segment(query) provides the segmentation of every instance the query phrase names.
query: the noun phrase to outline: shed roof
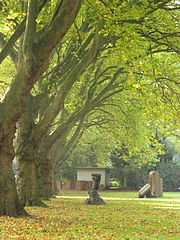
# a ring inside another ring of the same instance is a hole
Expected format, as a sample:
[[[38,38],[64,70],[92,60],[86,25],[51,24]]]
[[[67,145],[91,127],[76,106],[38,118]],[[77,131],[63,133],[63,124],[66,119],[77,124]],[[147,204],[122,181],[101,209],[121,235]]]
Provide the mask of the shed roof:
[[[95,168],[97,167],[85,167],[81,168],[77,168],[77,170],[109,170],[113,168],[111,167],[97,168]]]

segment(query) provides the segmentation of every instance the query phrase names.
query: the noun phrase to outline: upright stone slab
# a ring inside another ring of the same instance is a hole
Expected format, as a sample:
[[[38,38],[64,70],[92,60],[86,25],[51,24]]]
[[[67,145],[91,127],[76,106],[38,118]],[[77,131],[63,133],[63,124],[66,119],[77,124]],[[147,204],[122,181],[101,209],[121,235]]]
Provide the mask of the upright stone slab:
[[[160,178],[160,197],[163,197],[163,178]]]
[[[151,196],[154,197],[161,197],[162,195],[162,181],[160,181],[159,172],[155,171],[151,171],[149,174],[149,180],[150,186]]]
[[[92,181],[93,179],[92,189],[88,192],[89,196],[89,198],[85,200],[85,204],[90,205],[104,205],[105,203],[104,201],[100,196],[97,190],[99,189],[99,186],[101,178],[101,174],[92,174]]]

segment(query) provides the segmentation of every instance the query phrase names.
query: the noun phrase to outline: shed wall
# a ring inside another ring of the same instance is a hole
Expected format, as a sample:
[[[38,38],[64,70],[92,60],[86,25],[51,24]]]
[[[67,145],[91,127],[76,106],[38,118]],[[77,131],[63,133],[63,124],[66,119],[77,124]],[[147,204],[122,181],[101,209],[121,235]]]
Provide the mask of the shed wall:
[[[106,186],[105,170],[106,169],[78,169],[77,172],[77,180],[80,181],[92,181],[92,174],[101,174],[101,179],[100,184],[104,184],[102,185]]]

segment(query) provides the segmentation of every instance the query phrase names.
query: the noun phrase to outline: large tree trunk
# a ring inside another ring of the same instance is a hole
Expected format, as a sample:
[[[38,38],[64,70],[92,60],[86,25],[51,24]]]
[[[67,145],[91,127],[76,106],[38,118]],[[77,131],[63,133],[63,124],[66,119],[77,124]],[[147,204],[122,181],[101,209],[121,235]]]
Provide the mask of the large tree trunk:
[[[53,168],[52,163],[50,159],[48,159],[47,154],[44,153],[44,154],[39,157],[39,164],[38,162],[39,173],[40,191],[40,195],[42,199],[47,199],[53,195],[52,183],[52,179],[53,175],[52,174],[52,170]]]
[[[35,155],[35,150],[32,144],[28,144],[27,142],[24,142],[16,157],[17,169],[17,189],[21,202],[26,206],[30,206],[39,205],[41,201],[40,200],[39,188],[37,160],[38,159],[36,153]]]
[[[36,140],[36,135],[33,135],[33,123],[31,120],[31,111],[26,111],[19,125],[17,137],[16,148],[17,175],[17,188],[19,196],[21,200],[25,206],[32,206],[41,204],[41,198],[46,199],[52,196],[52,165],[51,161],[47,157],[47,151],[38,152],[38,148],[40,144]]]
[[[2,104],[0,104],[0,215],[9,215],[15,216],[24,213],[23,205],[21,205],[18,199],[12,169],[12,161],[14,157],[13,139],[15,135],[16,128],[16,124],[17,120],[21,114],[19,110],[22,109],[27,99],[18,96],[18,92],[24,87],[24,90],[29,87],[23,85],[22,81],[26,78],[23,67],[17,74],[14,80],[10,89],[2,100]]]
[[[16,157],[17,167],[17,188],[19,196],[21,200],[25,206],[33,206],[41,204],[41,199],[47,199],[52,196],[52,164],[50,160],[46,156],[46,154],[38,154],[35,146],[31,143],[25,139],[21,143],[17,151]],[[35,145],[38,146],[38,144]]]
[[[13,148],[13,138],[15,134],[15,129],[16,123],[21,116],[26,104],[27,97],[32,88],[34,83],[41,77],[46,68],[46,63],[52,51],[60,40],[62,39],[72,24],[81,6],[82,0],[72,0],[60,1],[54,14],[45,31],[40,38],[37,39],[36,29],[37,7],[37,1],[30,0],[28,5],[26,25],[22,41],[21,40],[22,46],[19,48],[23,51],[19,54],[18,69],[16,76],[11,85],[10,89],[0,103],[0,215],[17,215],[23,213],[23,207],[20,206],[16,191],[11,168],[11,165],[13,157],[10,150]],[[32,156],[25,158],[21,151],[18,161],[22,166],[19,165],[19,172],[22,177],[23,181],[20,181],[20,185],[25,188],[18,189],[24,204],[32,205],[38,201],[36,165],[35,159],[31,159]],[[33,186],[31,190],[27,189],[29,185]],[[11,49],[14,45],[10,44],[9,48]],[[1,58],[2,61],[5,58]]]
[[[42,152],[38,151],[39,145],[40,147],[40,142],[38,142],[38,136],[33,132],[36,127],[34,120],[36,117],[34,114],[33,108],[34,104],[33,99],[30,95],[29,97],[28,104],[22,118],[19,122],[18,127],[16,142],[16,151],[17,173],[17,187],[20,198],[24,205],[29,206],[37,205],[41,204],[41,198],[46,199],[52,195],[51,175],[51,170],[52,168],[51,163],[47,157],[46,151]]]
[[[52,190],[53,196],[58,194],[57,179],[57,175],[55,167],[53,167],[52,176]]]
[[[16,158],[15,156],[17,167],[17,189],[20,199],[24,206],[31,206],[40,204],[39,184],[38,177],[38,161],[37,146],[38,144],[35,139],[32,135],[34,127],[35,126],[33,121],[34,117],[34,113],[32,110],[33,106],[33,98],[29,95],[27,102],[26,110],[21,118],[18,123],[17,135],[16,138],[15,146]]]
[[[11,140],[7,142],[1,142],[0,147],[0,216],[3,215],[14,216],[26,214],[23,207],[19,200],[16,189],[15,181],[12,169],[13,149],[12,142]]]

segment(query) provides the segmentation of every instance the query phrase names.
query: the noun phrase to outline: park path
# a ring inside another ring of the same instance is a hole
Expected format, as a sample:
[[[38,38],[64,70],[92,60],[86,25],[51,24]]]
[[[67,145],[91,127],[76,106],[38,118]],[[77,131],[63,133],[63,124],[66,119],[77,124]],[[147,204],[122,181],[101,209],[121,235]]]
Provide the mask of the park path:
[[[159,208],[174,209],[180,209],[180,199],[168,199],[152,198],[115,198],[103,197],[103,200],[116,200],[121,201],[119,200],[128,201],[154,201],[163,202],[167,202],[169,203],[170,201],[170,206],[169,204],[164,206],[155,206],[155,208]],[[56,198],[63,199],[86,199],[89,197],[87,196],[56,196]],[[172,204],[174,203],[179,203],[177,204]]]
[[[117,198],[101,197],[105,200],[128,200],[137,201],[135,200],[139,201],[137,200],[143,201],[141,200],[146,201],[160,201],[175,202],[180,202],[180,199],[168,199],[152,198]],[[87,196],[56,196],[56,198],[66,198],[79,199],[77,198],[81,199],[85,199],[89,197]]]

